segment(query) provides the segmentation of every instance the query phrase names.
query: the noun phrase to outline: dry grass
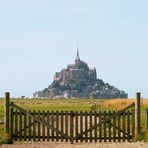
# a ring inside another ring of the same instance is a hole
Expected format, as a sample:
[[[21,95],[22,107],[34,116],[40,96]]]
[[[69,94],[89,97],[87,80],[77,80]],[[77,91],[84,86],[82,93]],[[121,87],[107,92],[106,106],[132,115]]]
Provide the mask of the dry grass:
[[[97,106],[106,110],[113,110],[111,109],[116,110],[121,110],[132,103],[133,101],[134,103],[134,100],[128,99],[113,99],[111,100],[103,100],[97,103],[96,106]]]

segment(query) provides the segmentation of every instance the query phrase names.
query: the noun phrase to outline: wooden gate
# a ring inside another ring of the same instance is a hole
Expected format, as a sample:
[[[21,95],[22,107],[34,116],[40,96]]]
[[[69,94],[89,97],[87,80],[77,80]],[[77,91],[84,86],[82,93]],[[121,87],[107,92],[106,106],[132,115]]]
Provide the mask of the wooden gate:
[[[60,111],[62,112],[37,111],[27,111],[23,109],[11,102],[9,105],[10,110],[9,127],[8,133],[11,140],[20,141],[64,141],[73,143],[76,142],[112,142],[131,141],[135,131],[135,105],[134,103],[122,110],[117,112],[118,111],[91,112],[93,111],[86,112]]]

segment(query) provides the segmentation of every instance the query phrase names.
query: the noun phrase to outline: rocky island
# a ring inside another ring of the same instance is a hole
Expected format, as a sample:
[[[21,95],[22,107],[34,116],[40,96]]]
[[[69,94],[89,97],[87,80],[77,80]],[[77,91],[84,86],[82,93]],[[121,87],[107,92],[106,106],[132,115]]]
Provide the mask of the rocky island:
[[[45,90],[35,92],[33,95],[36,98],[127,98],[128,96],[128,94],[123,91],[120,90],[115,87],[110,85],[102,80],[97,78],[97,73],[95,68],[92,69],[88,67],[87,63],[83,62],[80,58],[79,53],[79,51],[77,51],[77,55],[75,60],[75,64],[69,64],[66,69],[62,69],[61,72],[56,72],[52,84],[48,86],[48,88],[43,89]]]

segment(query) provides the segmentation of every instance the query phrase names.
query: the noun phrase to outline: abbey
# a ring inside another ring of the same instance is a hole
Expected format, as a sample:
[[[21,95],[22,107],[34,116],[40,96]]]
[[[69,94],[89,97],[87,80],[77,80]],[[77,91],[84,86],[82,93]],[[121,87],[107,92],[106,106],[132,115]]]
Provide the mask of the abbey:
[[[102,80],[97,78],[97,73],[95,68],[92,68],[92,69],[88,67],[87,63],[86,63],[80,59],[79,52],[77,49],[77,55],[74,64],[70,64],[66,67],[68,68],[63,69],[59,72],[56,72],[54,76],[54,79],[51,85],[47,86],[49,87],[44,89],[45,90],[35,92],[33,95],[37,98],[127,98],[127,93],[118,89],[117,88],[106,83]]]
[[[91,69],[88,67],[87,63],[84,62],[80,60],[79,53],[79,51],[77,51],[77,56],[75,60],[75,64],[69,64],[67,67],[67,69],[62,69],[61,72],[56,72],[55,77],[54,75],[54,80],[56,81],[60,81],[61,79],[61,85],[65,85],[66,82],[71,79],[72,80],[87,80],[89,79],[91,81],[95,81],[97,79],[97,75],[96,70],[95,68]]]

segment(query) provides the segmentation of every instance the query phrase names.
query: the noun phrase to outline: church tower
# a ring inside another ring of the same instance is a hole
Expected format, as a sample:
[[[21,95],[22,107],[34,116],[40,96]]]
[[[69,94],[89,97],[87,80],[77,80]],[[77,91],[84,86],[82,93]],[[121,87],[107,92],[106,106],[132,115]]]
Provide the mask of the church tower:
[[[79,64],[80,62],[79,51],[77,47],[77,55],[75,61],[76,64]]]

